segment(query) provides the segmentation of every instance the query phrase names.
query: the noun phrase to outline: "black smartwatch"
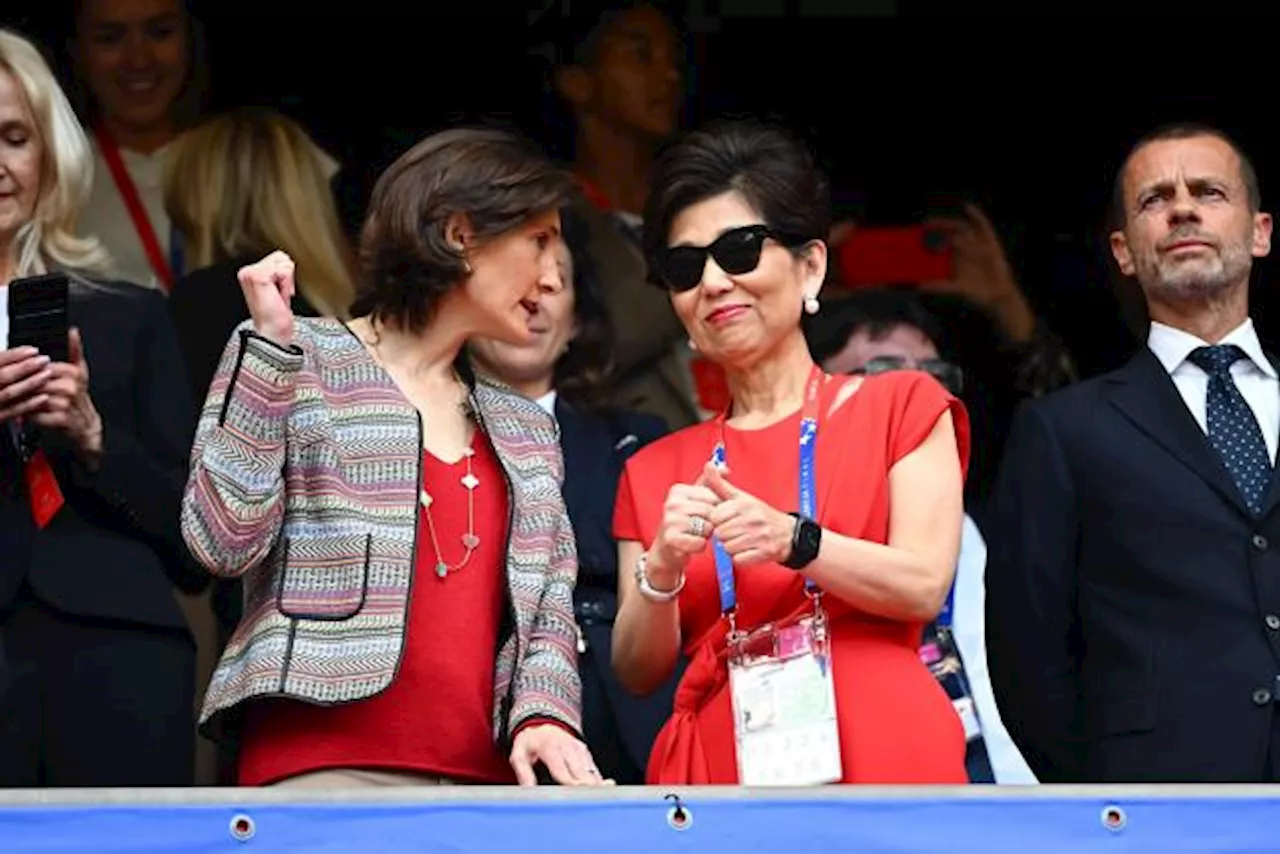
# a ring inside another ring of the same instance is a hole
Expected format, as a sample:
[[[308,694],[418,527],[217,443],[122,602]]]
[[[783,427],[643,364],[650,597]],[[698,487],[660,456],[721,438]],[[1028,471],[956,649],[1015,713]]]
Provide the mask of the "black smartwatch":
[[[793,570],[803,569],[817,557],[821,543],[822,529],[816,522],[798,513],[790,513],[797,520],[792,535],[791,551],[782,565]]]

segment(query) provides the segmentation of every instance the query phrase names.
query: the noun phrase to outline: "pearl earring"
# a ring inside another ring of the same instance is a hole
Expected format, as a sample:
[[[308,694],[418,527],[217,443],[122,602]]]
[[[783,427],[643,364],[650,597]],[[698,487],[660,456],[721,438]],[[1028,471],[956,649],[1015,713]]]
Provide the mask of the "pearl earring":
[[[818,313],[820,306],[818,298],[815,296],[807,296],[804,300],[804,310],[807,314],[812,315]]]
[[[694,340],[690,338],[687,343],[688,343],[688,348],[692,351],[697,351],[697,346]]]

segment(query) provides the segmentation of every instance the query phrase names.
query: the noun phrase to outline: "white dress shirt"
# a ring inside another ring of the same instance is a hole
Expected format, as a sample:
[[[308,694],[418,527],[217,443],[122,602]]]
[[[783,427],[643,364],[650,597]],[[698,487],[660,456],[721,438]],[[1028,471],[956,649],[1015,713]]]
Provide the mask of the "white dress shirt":
[[[1237,362],[1231,367],[1231,375],[1237,387],[1258,421],[1271,459],[1274,463],[1280,438],[1280,376],[1263,351],[1251,318],[1222,339],[1219,344],[1239,346],[1248,358]],[[1207,434],[1207,395],[1208,375],[1204,370],[1186,359],[1194,349],[1210,345],[1194,335],[1166,325],[1152,322],[1147,345],[1170,375],[1184,402],[1200,427]]]
[[[955,642],[962,658],[995,779],[997,784],[1037,784],[1037,780],[1004,726],[995,700],[987,664],[985,636],[985,568],[987,553],[985,542],[975,522],[966,513],[964,517],[952,608],[952,629]]]
[[[555,419],[555,406],[557,394],[555,388],[534,401]]]

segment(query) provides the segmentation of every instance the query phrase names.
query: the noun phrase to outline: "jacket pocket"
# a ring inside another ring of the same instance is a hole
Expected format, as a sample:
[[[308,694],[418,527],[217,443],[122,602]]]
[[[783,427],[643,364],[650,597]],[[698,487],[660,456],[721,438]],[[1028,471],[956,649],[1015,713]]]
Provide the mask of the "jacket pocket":
[[[372,535],[352,535],[284,538],[281,575],[277,595],[277,607],[282,614],[292,619],[334,621],[350,619],[363,609],[367,596],[370,570]]]

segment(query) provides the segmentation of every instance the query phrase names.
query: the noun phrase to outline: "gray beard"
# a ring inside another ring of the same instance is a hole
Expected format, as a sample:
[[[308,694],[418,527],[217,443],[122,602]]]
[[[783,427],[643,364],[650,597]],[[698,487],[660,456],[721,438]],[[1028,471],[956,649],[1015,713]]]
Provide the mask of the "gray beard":
[[[1176,263],[1157,259],[1140,279],[1144,289],[1153,296],[1176,300],[1208,299],[1220,295],[1242,280],[1247,280],[1251,267],[1251,255],[1247,246],[1239,244],[1228,246],[1223,246],[1219,255],[1207,263],[1192,262]]]

